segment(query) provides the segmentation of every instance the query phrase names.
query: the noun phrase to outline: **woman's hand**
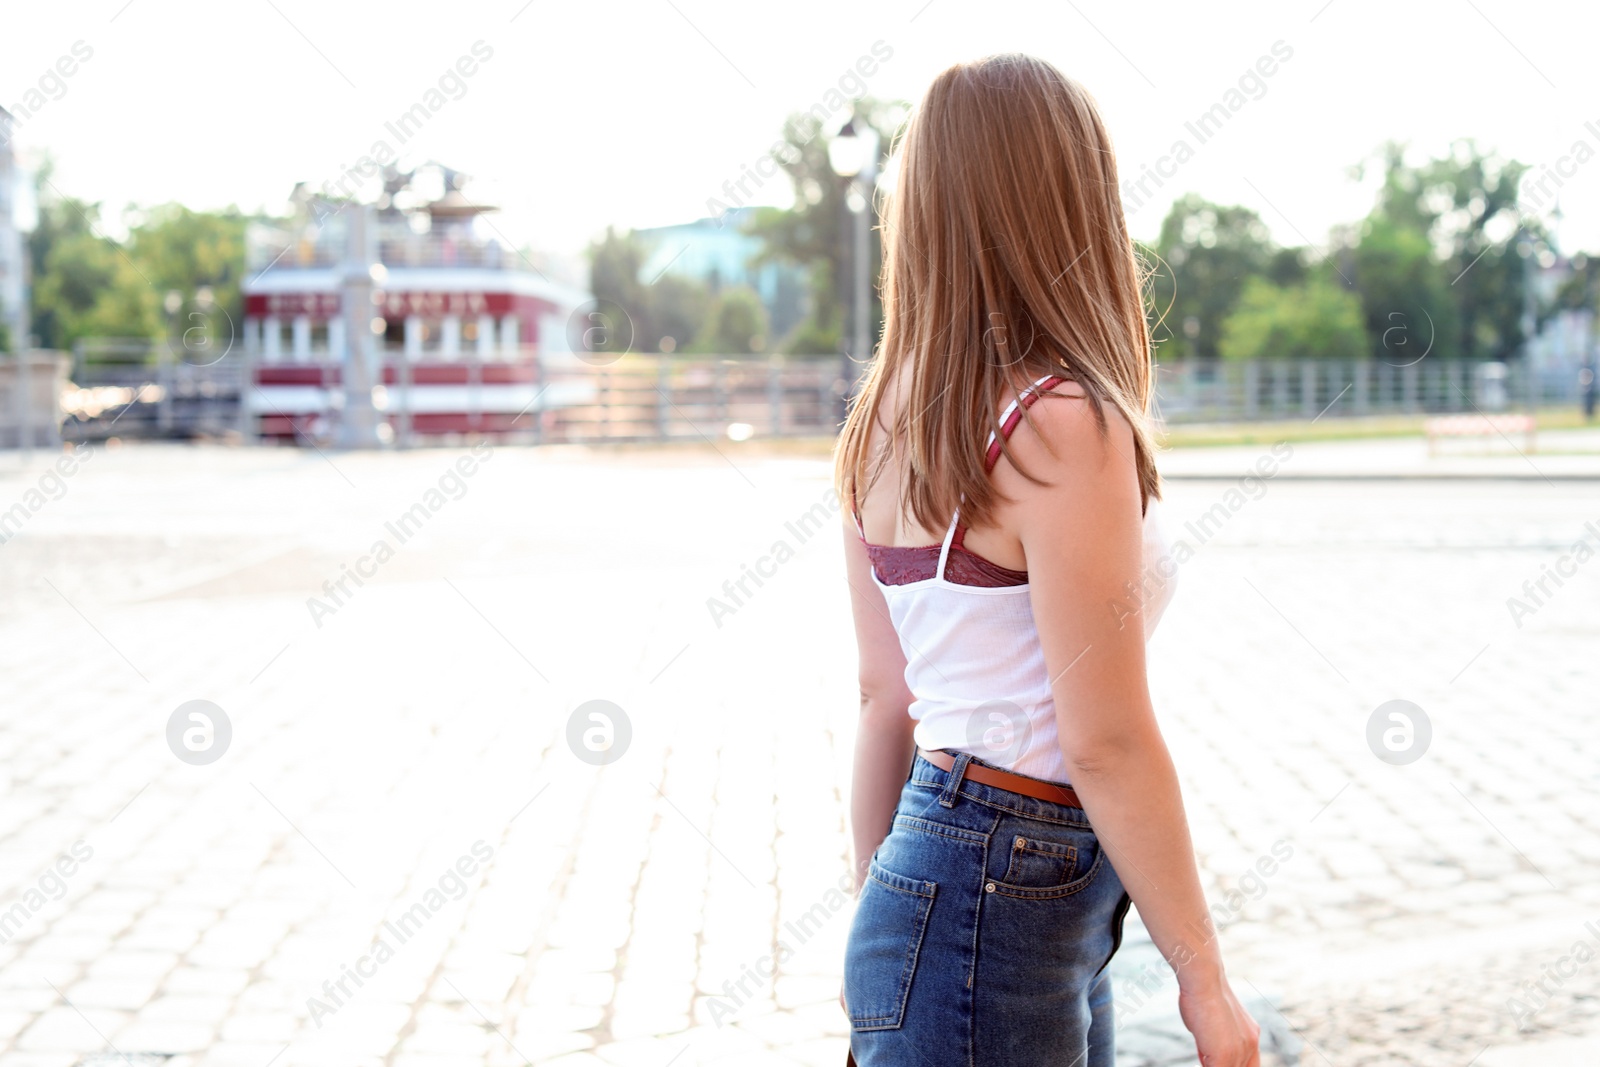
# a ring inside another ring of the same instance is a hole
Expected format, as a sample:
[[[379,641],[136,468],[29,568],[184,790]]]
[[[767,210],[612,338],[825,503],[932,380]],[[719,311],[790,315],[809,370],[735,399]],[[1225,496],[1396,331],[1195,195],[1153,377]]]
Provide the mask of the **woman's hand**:
[[[1201,1067],[1260,1067],[1259,1041],[1260,1027],[1244,1009],[1224,978],[1213,989],[1196,994],[1180,988],[1179,1007],[1182,1020],[1195,1040]]]

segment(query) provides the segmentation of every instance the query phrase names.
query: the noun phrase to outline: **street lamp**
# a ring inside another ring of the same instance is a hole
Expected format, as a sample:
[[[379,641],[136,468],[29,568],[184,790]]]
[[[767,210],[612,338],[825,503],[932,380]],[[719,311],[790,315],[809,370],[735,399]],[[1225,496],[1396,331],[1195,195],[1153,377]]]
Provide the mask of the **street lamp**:
[[[1512,240],[1512,249],[1521,259],[1522,316],[1521,323],[1523,337],[1522,352],[1522,370],[1525,377],[1525,394],[1529,415],[1536,418],[1540,396],[1537,351],[1537,315],[1533,273],[1536,261],[1535,257],[1534,232],[1521,219]]]
[[[857,121],[853,116],[838,132],[830,143],[828,152],[830,165],[839,176],[852,179],[866,171],[870,173],[876,170],[877,133],[868,124],[862,123],[865,132],[857,130]]]
[[[876,130],[858,117],[852,117],[831,141],[828,153],[830,165],[838,176],[851,180],[852,197],[847,198],[847,206],[856,216],[854,240],[854,353],[859,362],[852,378],[851,396],[855,395],[867,368],[870,354],[869,320],[870,316],[870,273],[868,263],[873,192],[878,174],[879,137]]]

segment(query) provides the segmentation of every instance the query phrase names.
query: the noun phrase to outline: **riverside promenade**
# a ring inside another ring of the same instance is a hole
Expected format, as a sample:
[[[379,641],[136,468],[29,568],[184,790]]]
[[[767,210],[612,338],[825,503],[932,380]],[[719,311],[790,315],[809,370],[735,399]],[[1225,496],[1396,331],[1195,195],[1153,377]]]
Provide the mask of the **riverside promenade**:
[[[440,448],[381,454],[151,445],[99,446],[69,474],[51,473],[52,454],[0,455],[0,612],[0,1066],[339,1067],[829,1065],[843,1062],[847,1029],[836,1000],[847,924],[845,819],[854,723],[854,652],[823,450],[750,444],[664,449]],[[1168,531],[1189,543],[1174,601],[1150,645],[1151,690],[1181,774],[1204,878],[1234,979],[1264,1026],[1267,1065],[1516,1067],[1597,1062],[1589,1036],[1600,1031],[1600,561],[1600,438],[1578,431],[1541,440],[1541,453],[1428,458],[1421,440],[1292,445],[1263,476],[1271,445],[1183,450],[1164,457]],[[1164,967],[1133,918],[1117,963],[1123,1065],[1192,1064]]]

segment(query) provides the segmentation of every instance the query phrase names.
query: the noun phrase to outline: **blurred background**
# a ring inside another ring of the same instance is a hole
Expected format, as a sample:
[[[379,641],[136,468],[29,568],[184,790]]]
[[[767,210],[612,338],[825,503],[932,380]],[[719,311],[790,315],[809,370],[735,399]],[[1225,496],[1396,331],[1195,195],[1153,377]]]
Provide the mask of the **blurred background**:
[[[949,63],[1011,49],[1040,54],[1092,89],[1118,147],[1124,205],[1147,268],[1175,601],[1151,643],[1151,687],[1184,784],[1203,876],[1235,982],[1263,1027],[1266,1064],[1589,1065],[1600,1055],[1600,851],[1593,695],[1600,687],[1600,430],[1595,423],[1600,214],[1594,13],[1561,5],[1484,3],[984,4],[947,0],[763,10],[709,0],[350,5],[98,1],[0,12],[0,665],[0,1065],[837,1064],[849,1033],[838,1007],[856,670],[828,455],[879,332],[877,206],[894,178],[893,136],[927,83]],[[1120,1064],[1192,1064],[1169,974],[1134,916],[1117,961]]]

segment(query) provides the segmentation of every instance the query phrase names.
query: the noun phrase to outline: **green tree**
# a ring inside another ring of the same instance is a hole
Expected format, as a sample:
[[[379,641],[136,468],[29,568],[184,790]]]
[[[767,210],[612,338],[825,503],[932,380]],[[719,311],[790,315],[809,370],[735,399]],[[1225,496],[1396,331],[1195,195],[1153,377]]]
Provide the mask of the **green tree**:
[[[826,124],[811,112],[793,113],[784,124],[783,138],[789,148],[777,161],[789,178],[794,192],[794,206],[786,209],[760,208],[746,229],[763,240],[765,248],[756,262],[778,259],[802,265],[810,272],[810,313],[780,345],[785,351],[840,352],[848,329],[853,299],[855,217],[848,207],[849,180],[834,174],[827,154],[833,118]],[[879,135],[879,170],[887,159],[892,135],[902,122],[907,109],[903,103],[863,97],[853,104],[857,120],[871,126]],[[870,293],[876,294],[881,255],[881,238],[875,226],[869,240],[868,261],[872,265]],[[876,338],[881,317],[881,302],[872,297],[869,337]]]
[[[1224,321],[1219,342],[1220,354],[1227,359],[1284,358],[1290,359],[1319,358],[1363,359],[1370,350],[1359,299],[1319,273],[1302,284],[1284,287],[1274,284],[1263,277],[1251,277],[1246,283],[1236,309]]]
[[[706,287],[698,281],[669,273],[648,285],[641,281],[641,272],[650,252],[634,231],[619,232],[609,226],[601,239],[590,246],[590,288],[599,303],[600,330],[593,334],[601,351],[661,352],[664,342],[670,338],[670,348],[688,348],[705,321],[710,301]]]
[[[762,351],[766,346],[768,325],[766,312],[757,294],[747,287],[733,287],[722,291],[713,302],[705,326],[694,343],[694,351],[718,354],[739,354]]]
[[[1246,207],[1217,205],[1191,192],[1176,200],[1163,222],[1154,252],[1159,256],[1151,282],[1152,328],[1160,357],[1217,358],[1222,324],[1237,303],[1248,280],[1275,268],[1285,272],[1284,281],[1293,281],[1298,257],[1278,259],[1266,227],[1256,212]]]
[[[792,354],[820,355],[837,354],[842,352],[846,307],[834,298],[832,267],[825,261],[813,265],[809,273],[810,299],[810,314],[795,327],[781,343],[782,350]]]
[[[646,289],[648,341],[644,345],[646,350],[661,351],[667,348],[682,349],[692,345],[706,322],[711,304],[711,297],[706,285],[694,279],[667,273]]]
[[[1550,251],[1550,237],[1544,222],[1521,211],[1517,191],[1527,165],[1481,150],[1472,140],[1460,140],[1445,155],[1414,166],[1406,162],[1404,146],[1389,142],[1367,166],[1374,162],[1384,170],[1375,214],[1398,226],[1427,235],[1457,306],[1455,351],[1472,359],[1510,359],[1520,354],[1524,340],[1525,288],[1530,284],[1535,257]]]
[[[1359,239],[1349,258],[1370,341],[1369,350],[1379,359],[1398,365],[1410,364],[1428,355],[1447,358],[1461,355],[1461,331],[1458,305],[1426,232],[1414,228],[1414,224],[1377,211],[1362,224]]]
[[[640,348],[648,313],[645,288],[638,278],[647,253],[638,237],[631,231],[619,232],[608,226],[603,237],[589,247],[590,273],[590,288],[599,307],[595,313],[601,318],[587,335],[594,349],[601,351],[621,351]],[[626,321],[611,321],[619,317],[617,309]]]
[[[1546,310],[1548,315],[1567,310],[1585,310],[1594,311],[1600,307],[1600,259],[1581,252],[1571,257],[1567,265],[1569,272],[1559,286],[1551,307]]]
[[[1282,286],[1290,286],[1303,283],[1310,275],[1313,266],[1309,263],[1306,250],[1302,248],[1279,248],[1273,252],[1266,269],[1266,277],[1275,284]]]
[[[101,234],[101,205],[59,194],[49,179],[52,172],[48,164],[37,175],[39,211],[37,225],[27,240],[32,273],[31,314],[33,329],[44,347],[70,349],[79,339],[103,337],[163,339],[173,326],[163,305],[168,294],[175,291],[186,306],[203,291],[236,327],[242,322],[241,276],[244,264],[244,235],[249,219],[233,207],[221,212],[200,212],[172,203],[141,212],[130,208],[134,222],[124,243]]]
[[[245,259],[245,234],[249,219],[232,206],[222,212],[199,212],[172,202],[149,209],[130,231],[126,250],[151,284],[163,293],[176,292],[187,302],[201,290],[209,290],[212,300],[237,324],[242,321],[242,301],[240,291]]]
[[[66,197],[41,197],[38,224],[28,240],[32,264],[31,315],[34,330],[44,348],[70,349],[78,340],[89,337],[132,337],[155,338],[161,336],[160,295],[122,246],[96,232],[100,206]]]

